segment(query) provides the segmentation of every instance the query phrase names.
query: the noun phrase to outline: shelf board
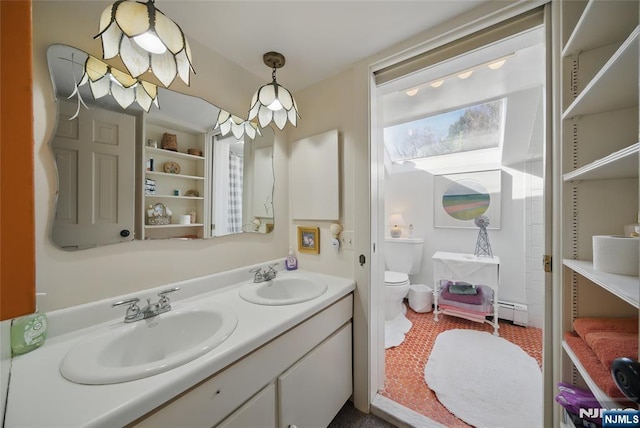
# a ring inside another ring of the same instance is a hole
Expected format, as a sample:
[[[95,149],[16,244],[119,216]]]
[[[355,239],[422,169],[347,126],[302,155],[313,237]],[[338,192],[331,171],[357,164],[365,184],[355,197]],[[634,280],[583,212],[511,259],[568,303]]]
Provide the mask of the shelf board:
[[[639,308],[639,277],[614,274],[595,270],[591,261],[564,259],[563,264],[575,272],[588,279],[609,292],[635,307]]]
[[[564,112],[563,119],[568,119],[580,116],[616,110],[638,106],[638,95],[637,91],[638,83],[638,42],[640,30],[637,26],[631,34]]]
[[[195,200],[202,200],[205,198],[203,197],[182,196],[168,195],[154,195],[144,194],[145,198],[155,198],[170,199],[174,199]]]
[[[562,347],[580,374],[595,397],[603,408],[610,408],[611,404],[617,402],[617,400],[609,396],[595,383],[571,348],[564,339],[562,342]]]
[[[199,156],[191,155],[187,153],[178,152],[159,148],[149,147],[145,147],[145,150],[150,153],[154,153],[159,154],[165,156],[185,159],[194,160],[204,160],[204,156]]]
[[[581,52],[615,43],[625,39],[631,30],[637,25],[638,13],[638,3],[634,1],[614,2],[607,0],[591,0],[585,8],[562,53],[564,57],[570,56]],[[604,22],[609,23],[615,23],[615,25],[603,25]]]
[[[564,175],[563,176],[564,181],[587,180],[609,179],[628,178],[636,178],[640,175],[638,169],[639,161],[640,143],[636,143],[593,162]]]
[[[193,223],[191,224],[179,224],[157,225],[144,225],[145,229],[162,229],[173,228],[194,227],[201,227],[205,225],[201,223]]]
[[[145,174],[151,176],[156,176],[167,177],[184,179],[199,180],[204,180],[205,178],[201,176],[195,176],[179,174],[161,172],[159,171],[145,171]]]

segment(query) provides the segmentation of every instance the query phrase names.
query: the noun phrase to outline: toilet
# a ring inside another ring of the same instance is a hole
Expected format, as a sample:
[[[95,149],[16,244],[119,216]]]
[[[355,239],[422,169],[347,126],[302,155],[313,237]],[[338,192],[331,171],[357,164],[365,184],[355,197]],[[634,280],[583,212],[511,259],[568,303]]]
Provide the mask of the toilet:
[[[406,317],[406,307],[403,302],[410,289],[409,275],[415,274],[420,271],[424,241],[420,238],[386,238],[385,243],[385,257],[386,267],[384,284],[385,308],[385,348],[397,346],[403,342],[405,335],[410,329],[412,324]]]

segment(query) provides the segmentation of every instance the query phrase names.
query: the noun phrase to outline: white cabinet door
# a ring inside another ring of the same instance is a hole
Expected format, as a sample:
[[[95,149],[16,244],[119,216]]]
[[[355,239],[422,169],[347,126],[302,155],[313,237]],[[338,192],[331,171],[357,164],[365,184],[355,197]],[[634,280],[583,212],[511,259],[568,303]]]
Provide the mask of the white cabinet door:
[[[216,427],[219,428],[276,428],[276,399],[275,384],[271,383],[257,394]]]
[[[352,393],[352,342],[351,321],[339,330],[278,378],[278,388],[280,427],[285,428],[294,427],[303,428],[326,427],[336,415]]]

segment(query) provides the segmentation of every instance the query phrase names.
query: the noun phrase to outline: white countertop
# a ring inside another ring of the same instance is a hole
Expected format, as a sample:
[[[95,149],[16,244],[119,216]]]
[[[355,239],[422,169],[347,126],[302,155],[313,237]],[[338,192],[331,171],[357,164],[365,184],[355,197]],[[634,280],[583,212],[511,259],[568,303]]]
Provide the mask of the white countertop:
[[[249,303],[238,296],[239,283],[225,286],[216,290],[190,296],[181,300],[172,299],[173,308],[196,306],[204,308],[212,302],[222,303],[232,308],[238,317],[237,328],[224,342],[203,356],[169,371],[138,380],[108,385],[82,385],[68,381],[60,374],[59,367],[61,361],[72,346],[96,329],[107,325],[123,322],[124,311],[109,309],[117,318],[95,325],[84,326],[90,316],[86,310],[78,317],[78,311],[66,311],[63,315],[50,314],[50,332],[54,333],[41,348],[13,359],[4,427],[65,427],[110,427],[123,426],[135,420],[184,391],[219,371],[350,293],[355,287],[354,280],[300,270],[294,273],[319,277],[327,282],[329,288],[322,296],[306,302],[283,306],[266,306]],[[198,282],[192,289],[202,289],[203,284],[216,282],[216,274],[211,276],[179,284],[186,290],[190,282]],[[73,316],[77,316],[79,330],[74,330],[69,326],[74,324]],[[101,311],[108,302],[99,302]],[[177,284],[168,284],[161,289]],[[97,307],[92,304],[82,306]],[[279,272],[284,276],[288,272]]]

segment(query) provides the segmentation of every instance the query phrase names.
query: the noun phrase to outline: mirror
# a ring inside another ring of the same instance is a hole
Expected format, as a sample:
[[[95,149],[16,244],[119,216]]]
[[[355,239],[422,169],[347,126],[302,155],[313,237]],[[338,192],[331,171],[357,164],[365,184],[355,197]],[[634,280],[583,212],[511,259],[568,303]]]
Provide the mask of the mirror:
[[[106,92],[103,85],[91,87],[91,83],[81,84],[88,53],[66,45],[53,45],[48,48],[47,57],[58,109],[57,127],[50,142],[58,174],[57,194],[51,236],[55,245],[66,250],[76,250],[139,239],[197,239],[248,232],[269,233],[274,227],[272,199],[274,184],[273,161],[273,129],[266,128],[253,140],[240,141],[220,136],[218,129],[213,129],[220,109],[203,99],[175,92],[161,87],[157,88],[157,105],[152,101],[148,113],[142,106],[148,107],[151,99],[143,100],[139,93],[145,84],[134,85],[135,91],[129,91],[107,75],[99,81],[108,84]],[[162,221],[154,218],[157,203],[166,207]]]
[[[274,228],[273,215],[273,132],[270,127],[261,130],[262,136],[258,136],[252,141],[246,137],[240,140],[231,135],[224,137],[216,137],[212,149],[213,189],[210,208],[213,221],[212,236],[223,236],[236,233],[247,232],[270,233]],[[250,169],[244,166],[251,165]]]

